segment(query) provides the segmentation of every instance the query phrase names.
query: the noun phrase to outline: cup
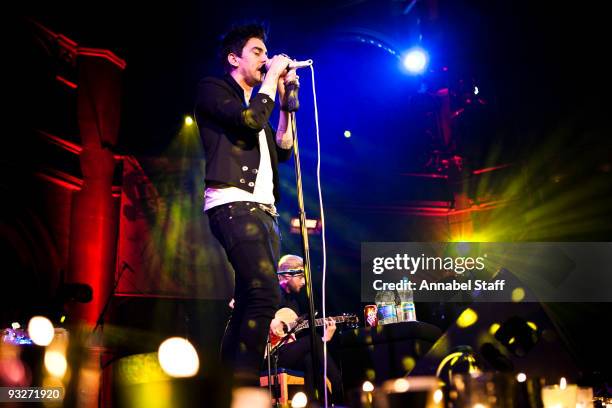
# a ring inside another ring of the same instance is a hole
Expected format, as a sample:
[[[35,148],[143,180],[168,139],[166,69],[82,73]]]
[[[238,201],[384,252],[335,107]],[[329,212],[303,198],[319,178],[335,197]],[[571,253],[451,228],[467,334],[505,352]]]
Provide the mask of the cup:
[[[376,327],[378,324],[378,315],[377,317],[378,310],[376,305],[372,304],[364,306],[364,318],[365,326],[368,327]]]
[[[397,322],[397,316],[395,304],[390,302],[385,302],[377,305],[378,311],[378,324],[383,325]]]
[[[410,301],[402,301],[400,305],[397,306],[397,318],[398,322],[412,321],[416,321],[416,317],[415,308],[414,302]]]

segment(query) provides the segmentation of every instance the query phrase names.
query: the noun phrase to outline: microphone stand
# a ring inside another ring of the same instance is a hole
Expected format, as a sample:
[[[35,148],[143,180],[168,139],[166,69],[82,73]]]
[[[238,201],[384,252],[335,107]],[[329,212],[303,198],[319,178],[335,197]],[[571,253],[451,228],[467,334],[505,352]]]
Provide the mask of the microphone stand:
[[[297,130],[296,117],[295,113],[299,108],[299,103],[297,97],[297,93],[300,86],[296,83],[290,83],[286,85],[287,101],[287,106],[283,109],[288,111],[291,118],[292,125],[294,162],[295,166],[296,184],[300,222],[300,229],[302,240],[302,246],[304,258],[304,270],[306,291],[309,307],[309,317],[311,354],[314,380],[315,398],[320,401],[319,390],[324,390],[318,386],[321,385],[318,356],[318,344],[316,340],[315,310],[314,305],[314,295],[312,287],[311,266],[309,250],[309,246],[302,183],[301,167],[300,163]]]
[[[275,406],[279,406],[278,400],[280,396],[280,385],[278,375],[278,363],[280,347],[287,343],[293,333],[295,333],[300,325],[305,319],[305,315],[302,315],[296,320],[293,328],[288,331],[275,347],[272,351],[269,334],[268,337],[267,347],[268,353],[268,382],[270,395],[276,400]],[[273,353],[274,355],[274,385],[272,385],[271,378],[272,378],[271,369],[271,358]],[[272,387],[274,387],[274,392],[272,391]]]
[[[111,302],[112,298],[115,293],[120,281],[123,274],[126,269],[132,270],[128,263],[124,261],[121,268],[112,290],[109,294],[104,305],[102,310],[99,315],[95,325],[92,331],[93,334],[99,327],[102,328],[104,324],[104,321],[107,310]]]

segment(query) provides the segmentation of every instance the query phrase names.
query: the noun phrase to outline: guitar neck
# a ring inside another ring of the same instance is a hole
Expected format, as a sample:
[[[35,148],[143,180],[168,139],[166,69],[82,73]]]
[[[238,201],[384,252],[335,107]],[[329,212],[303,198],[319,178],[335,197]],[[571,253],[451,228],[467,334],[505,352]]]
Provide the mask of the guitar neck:
[[[350,318],[347,316],[335,316],[333,317],[327,317],[326,320],[332,320],[337,323],[342,323],[348,320]],[[307,320],[298,325],[295,331],[298,331],[309,327],[309,321]],[[317,318],[319,319],[315,319],[315,326],[318,327],[324,325],[324,319],[322,318]]]

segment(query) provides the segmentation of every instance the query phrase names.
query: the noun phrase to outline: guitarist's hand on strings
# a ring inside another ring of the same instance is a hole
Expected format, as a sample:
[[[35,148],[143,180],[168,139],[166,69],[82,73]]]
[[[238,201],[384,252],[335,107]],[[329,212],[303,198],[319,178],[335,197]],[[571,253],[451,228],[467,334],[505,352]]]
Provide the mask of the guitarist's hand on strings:
[[[270,332],[279,337],[283,337],[286,333],[286,325],[280,320],[275,318],[271,321],[270,326]]]
[[[321,339],[325,342],[327,342],[331,340],[336,330],[336,323],[333,319],[329,319],[325,321],[324,335]]]

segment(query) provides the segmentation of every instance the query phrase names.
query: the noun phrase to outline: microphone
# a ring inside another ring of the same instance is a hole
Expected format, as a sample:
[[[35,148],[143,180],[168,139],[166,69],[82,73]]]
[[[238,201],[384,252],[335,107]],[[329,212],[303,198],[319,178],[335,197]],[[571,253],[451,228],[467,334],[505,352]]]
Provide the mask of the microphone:
[[[314,63],[312,59],[307,59],[309,60],[299,61],[291,61],[288,66],[286,70],[302,68],[310,66]],[[271,60],[268,60],[264,66],[262,66],[261,71],[265,73],[268,71],[271,65]]]
[[[299,61],[293,61],[289,63],[288,69],[295,69],[307,67],[312,65],[313,64],[313,60],[311,59],[307,59],[309,60]]]
[[[281,106],[281,110],[288,112],[296,112],[299,108],[299,103],[298,94],[299,86],[297,82],[293,82],[286,85],[286,94],[285,103]],[[287,70],[301,68],[310,66],[314,63],[312,59],[301,61],[290,61]],[[269,60],[260,68],[260,72],[267,73],[271,65],[271,60]]]

